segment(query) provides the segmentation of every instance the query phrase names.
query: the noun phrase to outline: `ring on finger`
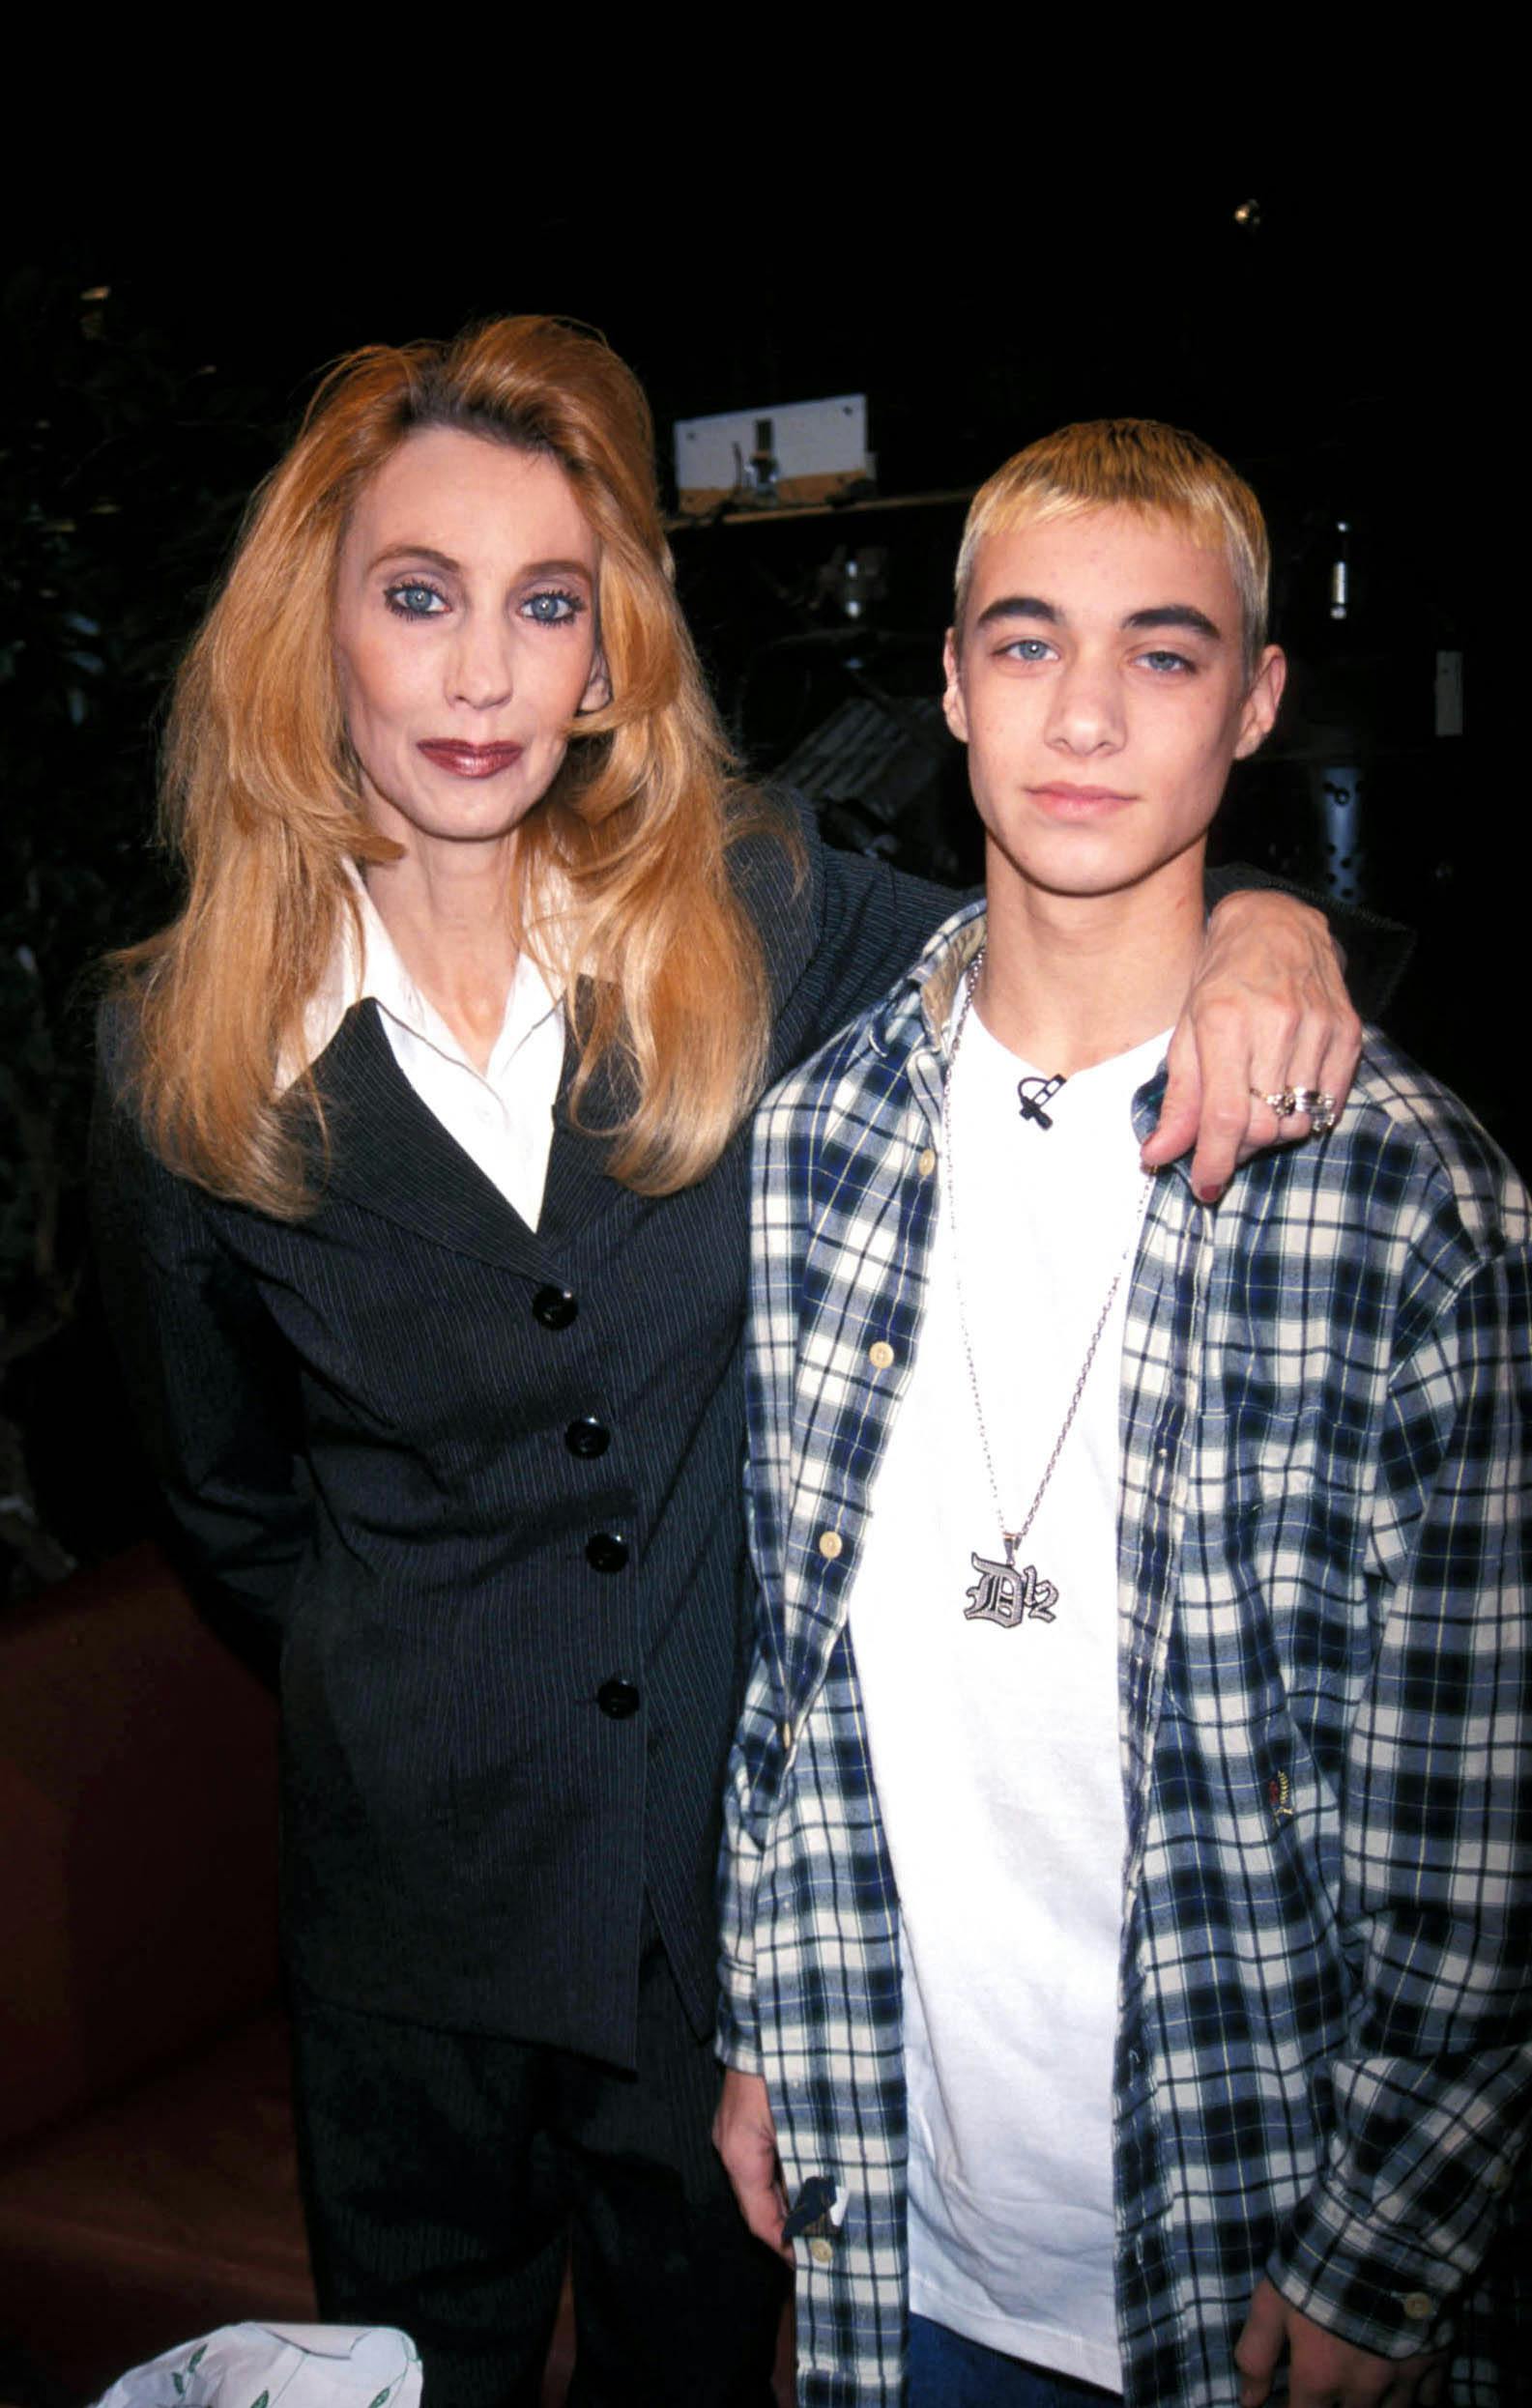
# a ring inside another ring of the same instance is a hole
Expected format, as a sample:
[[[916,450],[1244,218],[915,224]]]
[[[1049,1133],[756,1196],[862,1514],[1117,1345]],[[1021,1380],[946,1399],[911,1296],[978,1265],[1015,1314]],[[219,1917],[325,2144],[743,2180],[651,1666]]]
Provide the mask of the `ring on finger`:
[[[1305,1087],[1289,1089],[1293,1113],[1307,1114],[1310,1120],[1310,1134],[1316,1136],[1326,1136],[1334,1127],[1336,1118],[1336,1099],[1332,1093]]]
[[[1266,1104],[1280,1121],[1302,1113],[1310,1118],[1312,1135],[1326,1136],[1334,1127],[1336,1118],[1336,1098],[1329,1092],[1299,1086],[1264,1093],[1251,1088],[1252,1096]]]

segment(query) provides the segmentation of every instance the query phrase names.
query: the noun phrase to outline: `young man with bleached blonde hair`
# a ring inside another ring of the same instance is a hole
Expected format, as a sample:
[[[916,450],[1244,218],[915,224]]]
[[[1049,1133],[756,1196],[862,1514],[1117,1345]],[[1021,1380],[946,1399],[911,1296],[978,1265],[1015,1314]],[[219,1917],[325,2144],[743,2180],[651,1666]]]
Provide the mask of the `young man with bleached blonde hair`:
[[[1066,429],[1011,460],[972,505],[946,654],[946,708],[986,830],[987,901],[951,918],[896,989],[776,1091],[758,1120],[748,1385],[758,1651],[730,1773],[723,1896],[720,2147],[752,2227],[796,2260],[801,2402],[1044,2408],[1120,2394],[1142,2408],[1401,2408],[1510,2398],[1527,2371],[1506,2301],[1527,2266],[1529,1659],[1522,1526],[1532,1303],[1528,1198],[1460,1104],[1373,1033],[1344,1128],[1322,1087],[1273,1097],[1302,1138],[1239,1171],[1214,1213],[1178,1166],[1145,1178],[1138,1159],[1200,929],[1204,842],[1230,766],[1271,730],[1285,668],[1264,633],[1267,541],[1256,498],[1197,438],[1131,419]]]
[[[1223,552],[1239,602],[1241,645],[1248,674],[1254,679],[1266,645],[1271,547],[1263,513],[1252,489],[1198,438],[1149,420],[1107,420],[1065,429],[1013,456],[980,488],[968,514],[955,569],[953,638],[961,643],[979,548],[988,539],[1102,507],[1123,507],[1169,520],[1203,548]]]

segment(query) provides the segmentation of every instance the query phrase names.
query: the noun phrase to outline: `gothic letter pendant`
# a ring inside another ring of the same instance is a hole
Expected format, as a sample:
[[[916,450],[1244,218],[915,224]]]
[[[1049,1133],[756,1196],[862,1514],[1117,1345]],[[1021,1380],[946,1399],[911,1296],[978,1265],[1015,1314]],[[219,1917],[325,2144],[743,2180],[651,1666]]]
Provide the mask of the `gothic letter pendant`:
[[[972,1601],[965,1611],[965,1620],[985,1619],[1010,1629],[1028,1618],[1052,1622],[1058,1592],[1052,1583],[1040,1578],[1033,1564],[1017,1569],[1010,1542],[1007,1538],[1007,1559],[1002,1563],[972,1553],[969,1559],[980,1579],[966,1593]]]

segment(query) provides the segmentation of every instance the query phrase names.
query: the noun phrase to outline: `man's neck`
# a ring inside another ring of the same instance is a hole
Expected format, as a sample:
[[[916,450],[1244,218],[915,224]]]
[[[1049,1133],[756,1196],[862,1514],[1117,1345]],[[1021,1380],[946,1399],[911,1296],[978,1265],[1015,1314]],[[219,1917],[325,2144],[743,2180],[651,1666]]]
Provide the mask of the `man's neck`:
[[[992,847],[988,868],[988,938],[976,1003],[988,1030],[1007,1048],[1042,1069],[1067,1076],[1129,1050],[1174,1024],[1194,975],[1203,943],[1202,847],[1198,845],[1142,883],[1113,893],[1081,897],[1047,892],[1024,880]]]

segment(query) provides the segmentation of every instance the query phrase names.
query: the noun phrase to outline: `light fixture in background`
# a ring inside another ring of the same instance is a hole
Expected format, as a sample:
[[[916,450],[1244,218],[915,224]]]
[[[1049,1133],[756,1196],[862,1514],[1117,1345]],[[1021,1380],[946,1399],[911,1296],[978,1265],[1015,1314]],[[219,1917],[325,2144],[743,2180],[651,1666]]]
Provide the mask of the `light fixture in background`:
[[[1259,226],[1261,214],[1258,199],[1249,198],[1238,204],[1232,213],[1235,223],[1253,230]]]
[[[1340,518],[1335,524],[1335,536],[1329,581],[1329,615],[1332,620],[1346,620],[1349,615],[1350,586],[1348,557],[1349,521]]]

